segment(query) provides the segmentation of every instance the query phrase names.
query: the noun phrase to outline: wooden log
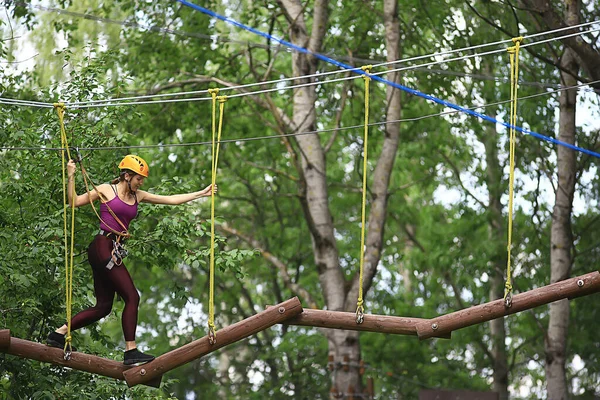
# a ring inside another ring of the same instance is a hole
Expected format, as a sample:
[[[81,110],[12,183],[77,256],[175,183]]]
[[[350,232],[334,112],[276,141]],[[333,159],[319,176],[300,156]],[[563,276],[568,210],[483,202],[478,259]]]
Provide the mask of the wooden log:
[[[171,370],[194,360],[232,343],[238,341],[290,318],[302,312],[302,307],[299,298],[295,297],[239,322],[231,325],[216,332],[216,343],[211,345],[207,336],[194,341],[160,356],[147,364],[129,369],[122,374],[130,387],[146,382]]]
[[[369,314],[365,314],[362,324],[356,324],[356,314],[351,312],[344,312],[313,309],[305,309],[301,314],[284,322],[284,324],[303,326],[307,326],[337,329],[351,330],[417,336],[417,331],[416,327],[418,323],[427,323],[428,320],[420,318],[399,317]],[[436,337],[450,338],[450,334],[440,335],[435,334]]]
[[[10,335],[10,330],[6,329],[2,329],[4,330],[0,330],[0,349],[4,349],[9,347],[11,338]]]
[[[508,308],[504,306],[504,300],[500,299],[434,318],[427,321],[417,323],[416,327],[419,339],[426,339],[441,334],[451,333],[452,331],[488,321],[550,303],[561,299],[578,297],[595,293],[600,291],[600,273],[596,271],[585,275],[558,282],[522,293],[513,296],[512,306]]]
[[[42,344],[13,337],[10,338],[10,330],[1,330],[2,337],[8,333],[10,342],[8,346],[4,348],[0,347],[0,351],[9,354],[23,358],[40,361],[108,377],[120,380],[124,380],[123,372],[132,367],[126,366],[122,363],[100,357],[79,352],[73,352],[69,361],[65,360],[63,350]],[[162,377],[157,375],[157,379],[147,383],[148,386],[159,387]]]

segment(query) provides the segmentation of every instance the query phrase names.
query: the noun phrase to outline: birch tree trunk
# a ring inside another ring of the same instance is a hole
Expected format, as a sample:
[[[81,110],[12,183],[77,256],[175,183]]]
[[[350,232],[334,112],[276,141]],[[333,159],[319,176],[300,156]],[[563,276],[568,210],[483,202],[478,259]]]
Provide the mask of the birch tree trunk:
[[[381,257],[384,229],[385,216],[387,212],[388,196],[390,178],[398,148],[400,127],[398,122],[390,122],[399,120],[401,116],[401,91],[387,85],[386,92],[387,107],[385,137],[383,146],[373,176],[373,181],[371,189],[373,196],[370,203],[370,212],[368,218],[368,230],[366,240],[366,245],[364,265],[364,288],[365,294],[370,287],[377,269],[377,265]],[[397,1],[391,0],[384,0],[384,18],[387,55],[387,61],[399,60],[399,49],[400,34],[398,16]],[[349,292],[346,308],[351,309],[356,303],[359,288],[358,276],[356,276]],[[391,72],[386,79],[397,83],[400,83],[400,72]],[[393,64],[388,68],[393,70]]]
[[[300,157],[299,169],[301,197],[304,215],[310,230],[315,262],[319,275],[320,284],[327,309],[335,311],[355,311],[359,285],[358,275],[347,285],[340,266],[337,246],[335,241],[333,220],[329,206],[326,176],[325,152],[318,135],[312,134],[296,136]],[[383,146],[373,175],[371,207],[368,219],[364,268],[364,296],[368,292],[380,261],[390,178],[398,146],[399,128],[397,124],[388,124]],[[330,363],[333,368],[331,397],[347,396],[352,393],[361,396],[363,392],[359,366],[361,359],[358,331],[331,330],[326,333],[329,345]],[[278,0],[290,25],[291,40],[295,45],[308,48],[312,53],[320,52],[324,35],[327,30],[327,0],[316,0],[312,9],[313,24],[310,34],[305,22],[303,4],[297,0]],[[315,130],[316,115],[315,110],[316,95],[315,86],[298,88],[294,94],[291,129],[298,132]],[[388,60],[396,60],[398,56],[399,40],[399,28],[396,1],[385,0],[385,10],[386,41],[388,46]],[[316,73],[317,59],[310,54],[294,52],[292,56],[294,77]],[[389,103],[388,120],[400,119],[400,92],[387,88],[387,99]],[[310,79],[300,78],[295,83],[308,83]]]
[[[501,197],[504,192],[502,181],[502,170],[498,156],[498,136],[495,125],[488,125],[485,129],[484,135],[480,138],[483,142],[485,148],[486,170],[486,182],[488,189],[489,238],[491,242],[499,244],[493,257],[490,284],[490,302],[504,297],[504,285],[503,272],[507,262],[506,246],[500,245],[506,243],[504,220],[502,213]],[[498,318],[490,322],[491,353],[493,368],[493,390],[499,394],[499,400],[508,400],[508,368],[507,353],[505,343],[506,337],[505,318]],[[486,74],[492,74],[491,68],[487,68]],[[495,118],[495,110],[489,115]]]
[[[301,177],[301,196],[304,215],[310,230],[315,263],[318,270],[320,283],[327,308],[334,311],[345,311],[344,302],[346,298],[345,281],[340,265],[334,232],[333,219],[329,208],[327,187],[325,153],[318,135],[299,135],[296,139],[300,152],[299,172]],[[338,397],[342,394],[362,391],[358,365],[360,361],[360,350],[357,332],[335,331],[327,332],[331,366],[333,367],[331,397]],[[313,10],[313,27],[310,37],[305,23],[303,5],[297,0],[279,0],[290,25],[292,42],[315,53],[320,52],[323,38],[327,28],[327,0],[316,1]],[[294,94],[293,107],[293,129],[298,132],[315,130],[316,115],[315,110],[316,95],[315,86],[308,86],[297,89]],[[318,60],[311,55],[294,52],[292,56],[294,76],[315,74]],[[308,79],[303,78],[296,83],[308,83]]]
[[[551,283],[569,278],[572,264],[572,251],[573,241],[571,223],[572,206],[576,179],[576,155],[574,151],[563,146],[558,146],[558,184],[556,189],[551,232]],[[545,342],[546,364],[546,377],[548,400],[566,400],[569,396],[565,367],[567,356],[567,335],[569,320],[569,301],[566,299],[550,304],[549,324]],[[569,143],[574,144],[576,131],[575,119],[576,111],[576,99],[577,91],[561,91],[560,100],[559,140]],[[577,24],[579,20],[579,0],[565,0],[567,19],[569,25]],[[575,71],[579,69],[573,49],[566,48],[560,63],[569,70]],[[561,78],[563,86],[576,85],[576,79],[562,71]]]
[[[398,147],[400,130],[399,123],[389,122],[401,119],[401,100],[400,91],[388,85],[386,91],[386,99],[387,105],[385,137],[381,151],[373,175],[373,180],[371,188],[370,210],[367,223],[368,230],[366,235],[364,261],[364,296],[366,296],[372,284],[381,256],[383,245],[385,219],[387,212],[389,187],[390,179],[395,160]],[[400,59],[400,28],[398,16],[398,2],[394,0],[384,0],[384,21],[387,56],[387,62]],[[359,285],[359,278],[356,274],[346,298],[345,307],[349,312],[356,308],[356,301],[358,297]],[[400,82],[400,73],[393,72],[386,77],[386,79],[398,83]],[[349,339],[354,337],[358,340],[358,332],[345,332]],[[394,68],[390,65],[390,69]]]

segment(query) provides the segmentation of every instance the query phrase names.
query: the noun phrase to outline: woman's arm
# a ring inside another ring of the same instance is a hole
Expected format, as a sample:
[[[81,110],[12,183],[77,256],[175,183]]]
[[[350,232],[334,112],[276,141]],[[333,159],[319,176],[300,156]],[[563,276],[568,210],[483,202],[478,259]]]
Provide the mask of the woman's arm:
[[[182,204],[199,198],[211,196],[212,192],[212,185],[209,185],[204,189],[200,191],[185,194],[167,195],[158,195],[147,192],[140,190],[137,191],[138,202],[143,202],[155,204],[174,205]],[[214,193],[217,193],[218,189],[217,184],[214,187]]]
[[[68,184],[67,186],[68,202],[70,206],[79,207],[90,203],[99,199],[99,195],[97,191],[93,189],[88,193],[77,195],[74,184],[76,167],[74,160],[70,160],[67,165],[68,175]],[[98,186],[98,190],[102,192],[105,188],[106,184]]]

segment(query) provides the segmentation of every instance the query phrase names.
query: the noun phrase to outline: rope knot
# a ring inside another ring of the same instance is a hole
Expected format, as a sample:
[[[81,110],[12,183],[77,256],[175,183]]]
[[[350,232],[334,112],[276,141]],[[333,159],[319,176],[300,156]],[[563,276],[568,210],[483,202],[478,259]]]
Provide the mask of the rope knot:
[[[227,100],[228,99],[226,95],[220,95],[222,96],[218,96],[217,98],[220,104],[221,103],[225,103]]]
[[[216,337],[215,326],[213,322],[209,320],[208,325],[209,329],[208,330],[208,335],[209,343],[212,345],[216,344]]]
[[[210,88],[212,89],[208,89],[208,93],[214,98],[216,98],[216,97],[219,92],[219,88]]]
[[[516,37],[512,39],[514,46],[508,47],[507,50],[511,55],[514,54],[516,54],[518,52],[519,48],[523,41],[523,37],[521,35],[520,37]]]
[[[364,65],[366,66],[362,66],[361,69],[362,70],[366,73],[362,76],[365,81],[366,79],[366,81],[371,79],[369,75],[371,71],[372,67],[372,65]]]

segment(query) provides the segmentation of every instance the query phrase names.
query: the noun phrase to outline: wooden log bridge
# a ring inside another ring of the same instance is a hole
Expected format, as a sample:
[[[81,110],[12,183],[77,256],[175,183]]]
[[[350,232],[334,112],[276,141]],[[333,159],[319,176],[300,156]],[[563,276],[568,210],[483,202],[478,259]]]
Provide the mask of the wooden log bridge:
[[[416,328],[420,340],[446,334],[451,334],[452,331],[488,321],[550,303],[561,299],[578,297],[595,293],[600,291],[600,273],[596,271],[585,275],[561,281],[522,293],[513,296],[511,307],[505,307],[504,299],[500,299],[417,323]]]
[[[6,329],[2,330],[0,330],[0,349],[2,350],[8,348],[10,345],[10,341],[11,339],[10,334],[10,330]]]
[[[208,336],[206,336],[160,356],[146,364],[129,369],[122,374],[130,387],[147,382],[175,368],[201,357],[227,345],[245,338],[253,334],[273,326],[299,314],[303,311],[299,299],[295,297],[239,322],[235,323],[216,332],[216,343],[211,345]]]
[[[362,324],[356,324],[356,314],[351,312],[344,312],[314,309],[305,309],[301,314],[289,320],[284,322],[284,324],[301,326],[306,326],[337,329],[364,331],[393,334],[417,336],[416,324],[423,323],[425,324],[430,320],[419,318],[388,316],[371,314],[365,314]],[[451,333],[443,334],[434,333],[434,337],[450,338]]]
[[[64,353],[61,349],[48,346],[44,344],[33,342],[10,336],[10,329],[0,330],[0,352],[2,352],[23,358],[40,361],[108,377],[120,380],[125,380],[123,373],[131,366],[126,366],[121,362],[79,352],[72,352],[70,360],[64,360]],[[146,385],[159,388],[162,377],[157,375],[155,379],[146,382]]]

